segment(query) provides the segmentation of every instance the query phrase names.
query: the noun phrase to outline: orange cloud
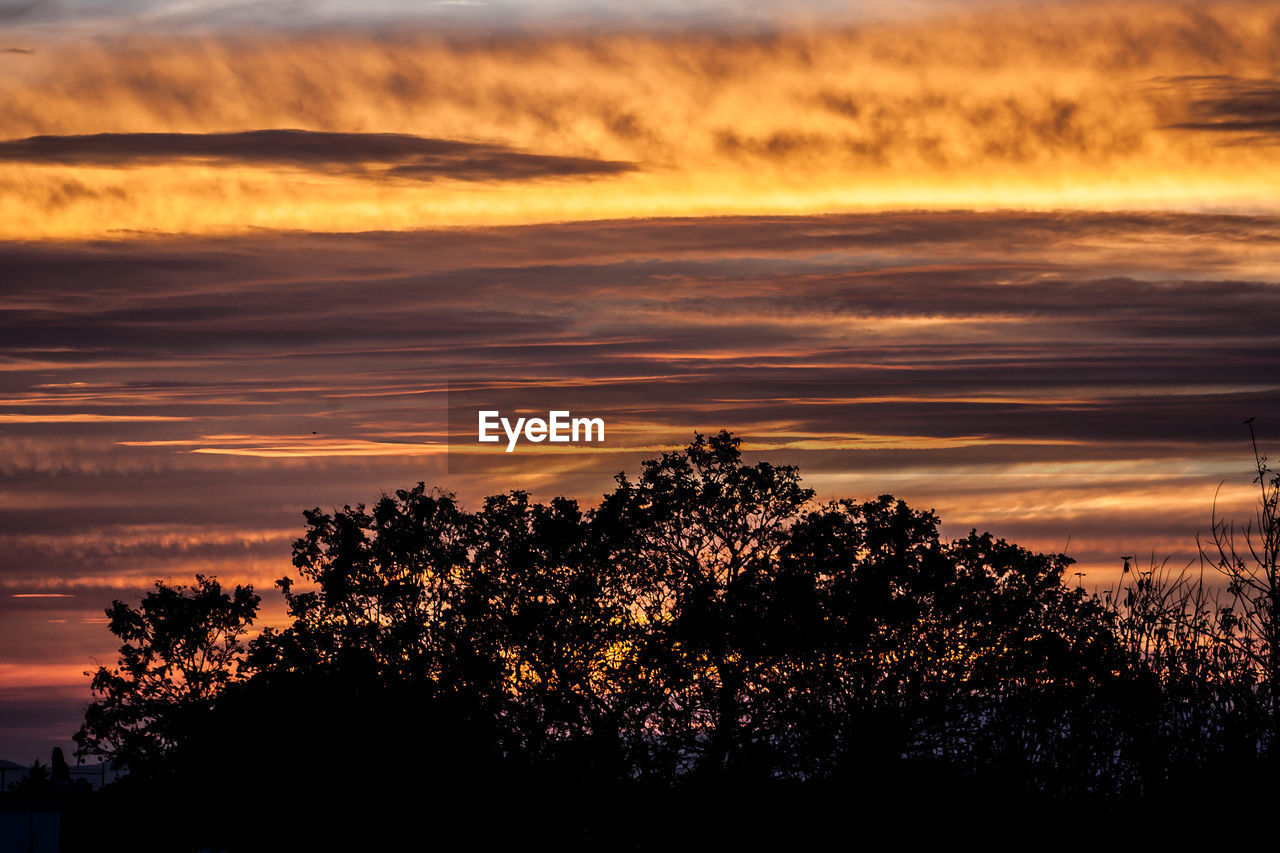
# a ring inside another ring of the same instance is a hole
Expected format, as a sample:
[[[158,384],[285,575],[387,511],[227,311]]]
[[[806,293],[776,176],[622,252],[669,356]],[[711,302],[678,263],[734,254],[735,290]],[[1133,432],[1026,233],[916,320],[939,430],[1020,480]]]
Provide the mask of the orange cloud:
[[[1197,8],[1099,3],[986,11],[924,22],[793,30],[774,36],[609,35],[533,36],[449,41],[423,34],[386,38],[346,34],[149,38],[51,42],[33,55],[10,58],[0,98],[9,142],[0,144],[0,237],[37,238],[158,231],[220,232],[263,227],[339,231],[676,215],[910,208],[1270,207],[1280,175],[1271,11],[1261,4],[1220,4]],[[242,145],[254,132],[286,129],[333,135],[333,158],[264,155]],[[388,165],[379,134],[410,134],[413,146],[450,145],[450,162],[433,161],[430,184]],[[68,157],[77,136],[109,133],[113,156]],[[497,157],[477,167],[467,145]]]

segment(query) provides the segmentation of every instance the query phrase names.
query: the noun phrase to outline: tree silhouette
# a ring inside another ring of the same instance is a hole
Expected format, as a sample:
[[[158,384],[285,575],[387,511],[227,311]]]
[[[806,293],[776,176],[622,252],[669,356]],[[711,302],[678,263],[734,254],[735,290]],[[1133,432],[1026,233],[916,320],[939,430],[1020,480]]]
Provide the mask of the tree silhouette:
[[[159,761],[184,735],[196,717],[209,708],[217,694],[243,675],[241,665],[245,649],[242,640],[255,619],[260,599],[249,586],[238,586],[226,593],[215,579],[197,575],[195,586],[155,584],[155,590],[147,594],[136,609],[116,600],[107,612],[111,632],[124,641],[115,668],[100,667],[92,674],[91,689],[97,698],[86,710],[85,722],[75,737],[80,754],[100,756],[118,766],[140,770]]]
[[[1211,773],[1229,775],[1241,789],[1261,795],[1273,789],[1280,739],[1280,721],[1277,717],[1277,680],[1280,676],[1280,647],[1277,638],[1276,602],[1280,587],[1276,561],[1280,547],[1280,478],[1269,469],[1248,421],[1253,442],[1255,482],[1259,488],[1254,520],[1241,526],[1217,515],[1216,501],[1209,536],[1198,540],[1200,556],[1198,571],[1191,564],[1177,569],[1153,558],[1148,569],[1130,572],[1102,596],[1124,654],[1123,674],[1115,684],[1129,699],[1117,746],[1125,759],[1121,771],[1131,789],[1146,794],[1168,790]]]
[[[11,793],[22,796],[30,796],[47,794],[51,788],[51,781],[49,768],[37,759],[33,763],[24,776],[16,782],[10,784],[8,789]]]
[[[800,486],[797,468],[759,463],[753,467],[740,464],[740,440],[723,431],[710,439],[699,435],[686,450],[646,462],[636,482],[621,476],[592,519],[601,528],[608,557],[623,567],[635,614],[629,634],[643,691],[631,690],[635,722],[642,725],[650,756],[664,775],[692,768],[719,774],[744,757],[755,714],[762,712],[760,693],[778,674],[779,656],[762,627],[778,577],[779,557],[790,528],[814,493]]]
[[[64,783],[69,786],[71,782],[71,778],[70,767],[66,761],[63,751],[60,747],[54,747],[51,760],[51,780],[55,783]]]
[[[366,672],[379,679],[406,682],[434,682],[445,678],[462,650],[456,649],[451,605],[456,602],[471,531],[471,518],[457,508],[452,496],[427,494],[423,485],[382,498],[369,513],[362,505],[326,515],[317,509],[305,513],[308,533],[295,543],[293,562],[309,590],[295,593],[293,579],[278,581],[294,621],[286,638],[269,631],[256,646],[261,666],[263,652],[274,648],[280,655],[274,666]]]
[[[1168,796],[1206,768],[1257,781],[1275,740],[1271,628],[1278,482],[1257,457],[1262,512],[1240,540],[1215,523],[1216,566],[1229,580],[1225,598],[1188,572],[1132,570],[1117,587],[1098,596],[1069,581],[1070,557],[1033,552],[976,530],[954,541],[941,537],[938,517],[891,497],[816,503],[794,467],[743,462],[739,439],[723,431],[646,462],[587,510],[565,497],[538,504],[520,490],[492,496],[473,512],[423,483],[364,505],[305,512],[306,529],[293,548],[295,575],[279,581],[291,621],[242,643],[259,601],[247,587],[228,593],[202,576],[193,588],[159,586],[136,608],[114,604],[111,629],[125,641],[118,667],[97,672],[80,748],[129,765],[134,788],[172,801],[207,802],[231,788],[278,811],[377,814],[377,824],[346,825],[360,844],[429,815],[434,835],[460,843],[499,836],[491,816],[500,802],[509,841],[555,812],[558,845],[608,838],[610,847],[656,844],[645,809],[695,824],[711,812],[784,801],[820,826],[842,812],[816,813],[823,798],[906,812],[931,790],[960,814],[969,794],[1107,803]],[[243,825],[166,826],[218,846],[333,845],[340,826],[263,823],[250,834]],[[288,778],[251,773],[269,731],[273,762]],[[334,783],[334,768],[363,766],[358,783]],[[370,763],[393,748],[399,760]]]
[[[1201,557],[1225,580],[1229,599],[1219,610],[1217,640],[1230,644],[1231,651],[1243,658],[1259,673],[1259,703],[1266,709],[1269,719],[1265,733],[1266,751],[1280,757],[1280,592],[1280,473],[1271,472],[1266,457],[1259,453],[1251,417],[1248,423],[1255,461],[1255,481],[1260,491],[1254,519],[1241,529],[1229,521],[1218,518],[1215,511],[1208,543],[1201,543]]]

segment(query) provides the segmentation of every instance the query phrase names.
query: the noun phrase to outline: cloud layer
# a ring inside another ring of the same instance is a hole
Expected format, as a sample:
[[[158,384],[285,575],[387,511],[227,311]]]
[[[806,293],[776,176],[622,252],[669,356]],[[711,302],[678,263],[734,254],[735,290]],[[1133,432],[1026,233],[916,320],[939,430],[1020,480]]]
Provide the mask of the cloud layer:
[[[1280,162],[1275,144],[1274,8],[1253,2],[1182,8],[1163,4],[1072,4],[952,12],[923,20],[815,26],[801,21],[765,35],[715,30],[442,35],[408,27],[393,34],[349,31],[50,39],[5,56],[0,98],[8,162],[0,162],[0,236],[19,238],[83,237],[149,231],[213,232],[267,228],[350,231],[631,217],[917,208],[1273,209]],[[578,180],[553,190],[510,178],[570,174]],[[280,164],[321,170],[305,180]]]
[[[364,235],[276,235],[227,239],[0,245],[0,477],[0,529],[4,529],[0,587],[14,593],[71,592],[87,616],[103,603],[102,588],[135,589],[150,578],[206,570],[267,582],[281,569],[302,506],[359,500],[422,479],[454,486],[472,499],[489,489],[518,486],[591,498],[606,488],[610,474],[701,429],[734,428],[754,451],[798,463],[824,495],[869,495],[886,489],[940,509],[955,531],[973,524],[1050,549],[1071,541],[1091,573],[1110,571],[1114,554],[1150,548],[1183,554],[1224,477],[1223,507],[1248,499],[1244,418],[1280,423],[1277,262],[1280,222],[1269,216],[919,213],[620,222]],[[606,459],[566,459],[498,479],[448,480],[444,473],[445,391],[497,379],[509,383],[511,401],[563,399],[608,417],[622,449]],[[0,609],[28,612],[33,600],[6,598]]]

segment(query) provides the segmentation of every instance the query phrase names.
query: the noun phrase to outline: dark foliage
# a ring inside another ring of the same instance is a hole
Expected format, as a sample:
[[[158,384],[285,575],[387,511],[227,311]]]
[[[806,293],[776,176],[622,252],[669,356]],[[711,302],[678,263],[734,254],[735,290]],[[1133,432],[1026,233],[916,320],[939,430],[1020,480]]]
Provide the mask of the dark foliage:
[[[92,675],[91,688],[98,699],[87,708],[85,723],[75,737],[81,754],[92,754],[145,773],[164,758],[211,709],[215,696],[242,677],[243,639],[256,615],[260,599],[250,588],[238,587],[226,594],[216,580],[197,575],[195,587],[158,584],[135,609],[117,600],[107,612],[111,632],[124,641],[115,668],[99,667]]]
[[[1127,803],[1182,796],[1189,781],[1214,772],[1245,788],[1270,777],[1277,732],[1276,480],[1258,456],[1261,511],[1244,532],[1216,523],[1205,561],[1228,579],[1220,597],[1201,573],[1135,572],[1101,597],[1065,582],[1070,557],[1036,554],[983,533],[944,541],[937,517],[890,497],[816,505],[794,468],[742,463],[737,439],[724,432],[645,463],[587,512],[564,497],[539,505],[520,492],[492,496],[474,513],[420,484],[365,506],[306,512],[307,530],[294,546],[295,577],[279,580],[292,623],[242,643],[259,604],[251,588],[227,592],[205,577],[194,588],[158,586],[136,609],[116,602],[110,628],[125,641],[119,666],[94,674],[95,701],[78,736],[82,754],[104,755],[133,771],[104,794],[106,807],[126,814],[145,801],[154,849],[173,849],[173,838],[231,849],[374,847],[406,830],[481,848],[535,838],[565,847],[670,846],[672,834],[730,839],[741,814],[739,840],[834,827],[855,811],[874,818],[914,812],[926,797],[933,817],[974,808],[1071,802],[1119,815]],[[189,807],[219,801],[229,813]],[[128,849],[148,848],[133,834]]]

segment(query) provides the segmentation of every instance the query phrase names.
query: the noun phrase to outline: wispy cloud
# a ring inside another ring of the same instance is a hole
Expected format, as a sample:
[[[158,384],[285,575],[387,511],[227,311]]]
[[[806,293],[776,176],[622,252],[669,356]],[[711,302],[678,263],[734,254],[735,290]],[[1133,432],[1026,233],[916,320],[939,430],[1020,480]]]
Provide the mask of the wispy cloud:
[[[469,496],[514,485],[593,497],[607,485],[607,475],[700,429],[735,428],[753,452],[800,463],[812,483],[830,495],[892,490],[954,518],[1048,547],[1070,532],[1091,562],[1134,540],[1174,548],[1202,520],[1219,481],[1244,473],[1240,421],[1249,416],[1280,421],[1275,365],[1280,345],[1274,323],[1280,222],[1266,215],[950,213],[613,222],[359,235],[258,235],[251,238],[1,245],[0,264],[13,273],[0,286],[0,359],[16,369],[2,374],[0,523],[7,532],[8,577],[119,577],[137,585],[153,574],[260,569],[267,582],[287,555],[288,534],[262,539],[246,531],[293,529],[301,506],[365,499],[420,479],[447,483],[442,448],[447,387],[504,380],[499,396],[514,405],[533,389],[609,415],[622,449],[603,459],[451,483]],[[142,524],[178,525],[160,537],[139,529]]]

